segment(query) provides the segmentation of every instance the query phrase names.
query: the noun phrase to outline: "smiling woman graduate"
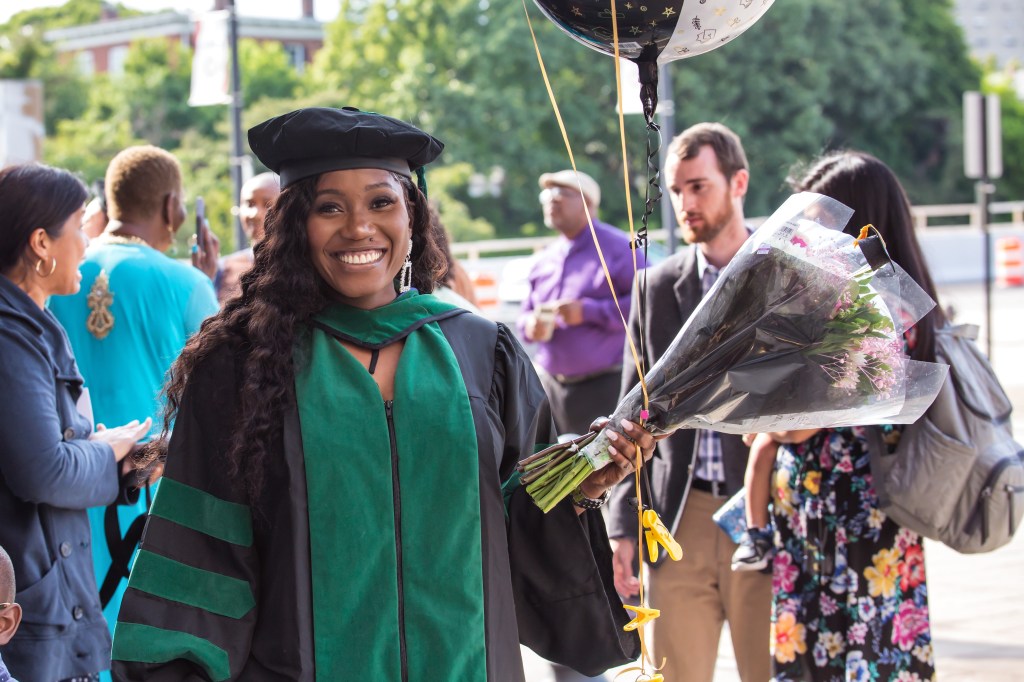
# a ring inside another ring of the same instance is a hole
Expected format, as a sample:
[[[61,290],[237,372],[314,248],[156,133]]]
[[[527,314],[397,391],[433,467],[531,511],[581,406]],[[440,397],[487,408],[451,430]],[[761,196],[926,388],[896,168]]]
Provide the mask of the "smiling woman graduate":
[[[167,448],[166,472],[128,588],[115,633],[116,680],[267,680],[522,681],[519,642],[590,675],[639,656],[639,641],[621,628],[630,619],[613,590],[610,551],[598,507],[607,490],[632,470],[633,447],[614,453],[618,465],[595,473],[553,513],[542,514],[513,477],[516,461],[554,439],[547,401],[529,360],[508,329],[429,296],[445,263],[423,191],[422,167],[440,155],[442,143],[407,123],[352,109],[312,108],[281,115],[249,130],[250,145],[260,160],[280,175],[283,191],[268,215],[266,238],[255,247],[255,267],[242,278],[242,292],[194,337],[174,366],[167,392],[174,432]],[[622,431],[651,455],[652,436],[627,422]]]

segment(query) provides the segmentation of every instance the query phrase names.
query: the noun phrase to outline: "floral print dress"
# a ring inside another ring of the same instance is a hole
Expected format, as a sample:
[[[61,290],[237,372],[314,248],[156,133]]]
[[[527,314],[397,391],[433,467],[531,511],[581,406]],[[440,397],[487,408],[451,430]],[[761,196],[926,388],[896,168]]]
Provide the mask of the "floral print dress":
[[[773,566],[773,595],[771,647],[776,682],[810,681],[845,682],[919,682],[933,680],[935,675],[928,612],[923,550],[920,536],[897,525],[880,510],[870,474],[867,435],[862,428],[824,429],[802,444],[781,446],[776,459],[773,495],[776,553]],[[887,426],[886,441],[893,449],[901,431]]]

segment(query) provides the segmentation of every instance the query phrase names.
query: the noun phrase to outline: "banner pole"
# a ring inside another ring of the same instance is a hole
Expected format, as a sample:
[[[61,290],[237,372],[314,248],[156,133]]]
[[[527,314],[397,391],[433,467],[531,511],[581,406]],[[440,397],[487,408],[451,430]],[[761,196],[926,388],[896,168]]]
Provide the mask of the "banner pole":
[[[230,168],[233,185],[233,202],[239,202],[243,180],[243,170],[244,154],[243,150],[241,114],[243,102],[238,51],[238,24],[235,0],[226,0],[229,13],[229,41],[231,61],[231,101],[230,105],[231,119],[231,151]],[[239,217],[234,215],[235,251],[247,247],[247,239]]]

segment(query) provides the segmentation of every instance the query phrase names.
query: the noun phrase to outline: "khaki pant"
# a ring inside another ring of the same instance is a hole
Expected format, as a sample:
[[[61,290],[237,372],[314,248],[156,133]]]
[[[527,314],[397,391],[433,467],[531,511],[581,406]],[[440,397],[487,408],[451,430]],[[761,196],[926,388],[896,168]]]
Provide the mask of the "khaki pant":
[[[768,682],[771,676],[769,647],[771,600],[771,576],[757,572],[733,572],[729,562],[736,546],[711,519],[712,513],[726,501],[701,491],[691,490],[676,536],[685,554],[680,562],[666,561],[653,570],[646,570],[650,606],[661,609],[661,615],[649,626],[648,639],[656,666],[667,659],[663,672],[666,680],[673,682],[712,682],[723,622],[728,621],[739,674],[742,682]]]

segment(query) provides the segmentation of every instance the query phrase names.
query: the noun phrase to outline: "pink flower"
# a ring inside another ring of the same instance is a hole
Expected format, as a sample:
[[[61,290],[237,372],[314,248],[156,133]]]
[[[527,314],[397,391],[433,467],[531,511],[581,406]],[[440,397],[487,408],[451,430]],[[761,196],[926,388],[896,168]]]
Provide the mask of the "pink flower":
[[[895,541],[896,548],[904,552],[912,545],[916,544],[920,537],[912,531],[906,528],[900,528],[897,534]]]
[[[910,651],[913,647],[918,636],[927,633],[929,629],[928,607],[917,607],[911,600],[904,600],[893,618],[893,628],[892,641],[904,651]]]
[[[773,571],[772,576],[773,588],[773,592],[777,593],[781,591],[787,593],[791,593],[795,586],[795,580],[799,572],[799,567],[794,564],[792,557],[787,551],[780,551],[776,555],[773,561]]]
[[[861,623],[856,623],[850,627],[847,637],[849,642],[853,644],[864,644],[868,628],[867,624],[860,622]]]

